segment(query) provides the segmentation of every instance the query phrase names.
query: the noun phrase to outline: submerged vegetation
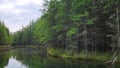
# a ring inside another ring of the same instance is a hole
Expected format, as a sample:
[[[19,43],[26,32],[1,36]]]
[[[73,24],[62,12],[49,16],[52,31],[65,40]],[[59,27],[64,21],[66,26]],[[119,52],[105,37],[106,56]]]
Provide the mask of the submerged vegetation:
[[[25,27],[20,31],[17,32],[13,34],[13,41],[12,45],[19,46],[23,45],[26,46],[33,45],[44,46],[48,50],[48,54],[54,56],[58,56],[66,58],[85,59],[92,60],[105,61],[110,60],[114,52],[120,51],[120,21],[119,23],[120,15],[120,0],[51,0],[49,1],[45,0],[44,8],[41,12],[43,13],[41,17],[34,21],[31,21],[31,23],[29,26]],[[0,33],[4,33],[5,34],[0,34],[0,44],[11,44],[12,37],[8,31],[8,30],[1,22],[0,25]],[[115,55],[117,56],[119,52]]]

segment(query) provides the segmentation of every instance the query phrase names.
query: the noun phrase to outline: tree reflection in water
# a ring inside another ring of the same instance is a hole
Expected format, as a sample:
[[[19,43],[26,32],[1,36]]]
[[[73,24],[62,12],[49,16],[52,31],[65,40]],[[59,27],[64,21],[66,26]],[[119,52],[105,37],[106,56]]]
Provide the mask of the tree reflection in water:
[[[83,61],[78,61],[67,59],[66,60],[64,59],[49,57],[44,54],[43,53],[44,50],[42,50],[38,48],[22,48],[20,49],[15,49],[7,52],[1,55],[0,56],[0,68],[120,68],[119,64],[113,65],[115,66],[110,66],[95,62],[91,62],[87,63]]]

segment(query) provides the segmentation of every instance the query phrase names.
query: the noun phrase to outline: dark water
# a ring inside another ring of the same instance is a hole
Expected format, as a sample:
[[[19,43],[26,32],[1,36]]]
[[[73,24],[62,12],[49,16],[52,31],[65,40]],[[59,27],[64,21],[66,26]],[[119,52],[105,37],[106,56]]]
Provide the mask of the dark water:
[[[12,50],[2,53],[0,53],[0,68],[120,68],[120,65],[118,64],[112,65],[114,66],[106,65],[101,63],[95,62],[91,62],[87,63],[83,61],[68,60],[67,58],[67,60],[63,59],[54,58],[41,55],[43,54],[43,50],[39,49],[31,48],[23,48],[21,49],[16,49]]]

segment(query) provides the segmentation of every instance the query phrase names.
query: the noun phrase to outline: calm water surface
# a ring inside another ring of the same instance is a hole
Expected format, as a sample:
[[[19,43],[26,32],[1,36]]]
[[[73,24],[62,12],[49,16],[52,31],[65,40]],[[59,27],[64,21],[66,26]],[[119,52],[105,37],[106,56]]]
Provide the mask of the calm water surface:
[[[68,60],[55,58],[44,56],[46,55],[41,55],[43,54],[43,50],[42,50],[35,48],[23,48],[19,49],[16,49],[12,50],[2,53],[0,53],[0,68],[120,68],[120,65],[118,64],[112,65],[114,66],[106,65],[101,63],[95,62],[91,62],[87,63],[83,61]]]

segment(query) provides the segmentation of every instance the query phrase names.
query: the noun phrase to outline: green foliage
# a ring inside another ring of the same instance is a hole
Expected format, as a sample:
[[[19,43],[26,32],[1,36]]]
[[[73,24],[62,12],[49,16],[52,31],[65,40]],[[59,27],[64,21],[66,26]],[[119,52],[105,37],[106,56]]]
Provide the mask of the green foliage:
[[[88,19],[90,20],[87,20],[87,24],[90,25],[94,24],[94,23],[92,19]]]
[[[71,36],[75,35],[78,31],[78,28],[72,28],[67,32],[67,36]]]
[[[47,4],[47,5],[43,7],[46,7],[44,12],[42,16],[35,21],[34,21],[28,26],[24,28],[23,29],[23,30],[16,32],[14,36],[14,43],[21,45],[31,45],[33,44],[47,46],[45,45],[55,48],[59,48],[69,50],[78,51],[76,52],[87,51],[103,51],[101,52],[110,51],[112,48],[113,41],[115,44],[116,46],[117,42],[117,37],[116,39],[117,34],[116,29],[118,29],[114,26],[118,26],[116,24],[116,7],[120,6],[115,4],[117,3],[116,2],[120,3],[119,2],[118,0],[110,0],[112,1],[106,0],[65,0],[51,0],[45,4]],[[107,37],[108,35],[112,35],[112,37]],[[113,40],[111,39],[114,39],[114,41]]]
[[[5,45],[13,43],[12,42],[12,37],[8,29],[8,28],[5,27],[4,23],[0,21],[0,44],[3,45],[4,44]]]

